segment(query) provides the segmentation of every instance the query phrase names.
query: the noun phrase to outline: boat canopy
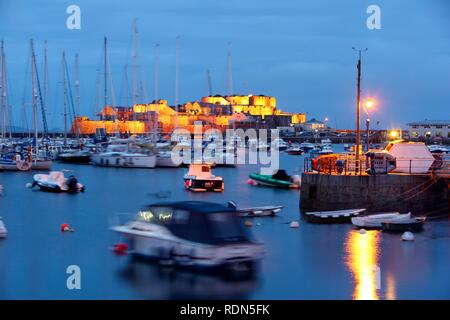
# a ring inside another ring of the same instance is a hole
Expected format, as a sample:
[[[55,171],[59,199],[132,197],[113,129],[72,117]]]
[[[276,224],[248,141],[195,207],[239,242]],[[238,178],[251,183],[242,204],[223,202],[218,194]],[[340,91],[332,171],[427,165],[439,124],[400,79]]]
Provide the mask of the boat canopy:
[[[386,146],[386,151],[396,158],[396,168],[392,172],[405,173],[427,173],[433,163],[435,159],[425,144],[421,142],[412,142],[394,141]]]
[[[240,220],[235,208],[214,203],[199,201],[185,201],[183,202],[169,202],[152,204],[146,207],[138,213],[138,220],[164,225],[172,233],[176,236],[190,241],[213,245],[235,243],[250,242],[250,236]]]

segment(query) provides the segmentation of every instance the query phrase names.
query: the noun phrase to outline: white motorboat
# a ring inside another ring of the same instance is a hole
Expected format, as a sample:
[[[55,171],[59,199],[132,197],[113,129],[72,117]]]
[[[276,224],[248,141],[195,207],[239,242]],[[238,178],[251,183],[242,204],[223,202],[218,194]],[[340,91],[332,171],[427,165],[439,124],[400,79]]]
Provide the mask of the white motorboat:
[[[401,214],[398,212],[391,212],[389,213],[384,213],[353,217],[351,220],[352,224],[359,227],[370,228],[381,228],[383,222],[387,222],[398,221],[411,218],[411,213]]]
[[[264,247],[260,244],[252,241],[234,208],[219,204],[200,201],[185,201],[179,202],[156,203],[143,208],[134,219],[122,225],[111,228],[129,240],[129,252],[134,255],[157,260],[162,264],[195,267],[223,268],[233,272],[250,272],[254,270],[264,255]]]
[[[156,156],[156,166],[159,167],[179,167],[182,165],[182,161],[178,163],[173,159],[171,151],[160,151]]]
[[[449,151],[445,146],[441,145],[429,145],[428,148],[429,149],[431,153],[447,153]]]
[[[191,164],[187,173],[185,174],[184,179],[185,183],[184,184],[185,189],[192,191],[213,191],[220,192],[224,190],[224,182],[222,177],[213,175],[211,171],[211,166],[207,164]]]
[[[324,145],[320,148],[322,149],[318,152],[320,156],[321,155],[332,154],[333,152],[333,151],[330,145]]]
[[[0,238],[6,238],[8,233],[7,229],[6,228],[5,224],[0,216]]]
[[[289,145],[283,139],[277,138],[279,139],[274,139],[271,143],[271,150],[276,150],[283,151],[287,149],[288,149]]]
[[[106,152],[102,153],[93,155],[91,159],[95,165],[99,166],[110,167],[133,168],[154,168],[156,165],[156,155],[149,155],[140,153],[118,152]]]
[[[35,174],[33,177],[33,182],[30,187],[32,188],[37,185],[40,189],[44,191],[55,192],[65,192],[72,193],[83,192],[85,188],[81,183],[79,183],[75,176],[71,175],[67,179],[62,171],[52,171],[48,174]]]
[[[316,146],[312,143],[305,142],[300,144],[300,148],[303,149],[304,152],[309,152],[309,151],[314,149],[315,147]]]

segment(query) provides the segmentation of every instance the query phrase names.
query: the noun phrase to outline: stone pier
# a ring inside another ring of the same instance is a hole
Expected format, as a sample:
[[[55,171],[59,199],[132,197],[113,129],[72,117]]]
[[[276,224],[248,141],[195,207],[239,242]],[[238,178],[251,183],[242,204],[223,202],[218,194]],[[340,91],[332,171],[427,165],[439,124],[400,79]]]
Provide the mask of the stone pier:
[[[368,212],[386,212],[391,211],[406,212],[410,211],[417,215],[438,215],[449,214],[449,188],[446,180],[434,178],[430,175],[409,175],[405,174],[369,175],[347,175],[307,173],[302,173],[302,179],[300,205],[302,212],[338,210],[358,208],[366,208]]]

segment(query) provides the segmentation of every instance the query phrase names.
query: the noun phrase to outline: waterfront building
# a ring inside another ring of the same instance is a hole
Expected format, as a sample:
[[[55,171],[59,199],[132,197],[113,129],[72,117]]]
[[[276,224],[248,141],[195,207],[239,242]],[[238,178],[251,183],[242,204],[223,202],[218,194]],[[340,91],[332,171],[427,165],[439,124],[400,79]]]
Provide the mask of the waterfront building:
[[[301,125],[304,131],[320,131],[328,129],[328,127],[325,122],[320,121],[314,118],[313,118]]]
[[[154,101],[148,104],[136,104],[132,107],[119,107],[105,106],[97,115],[99,120],[92,120],[85,116],[76,118],[72,126],[72,133],[78,130],[82,134],[91,135],[101,130],[109,134],[119,133],[142,134],[156,131],[163,132],[172,132],[176,127],[186,129],[193,133],[194,123],[201,122],[204,130],[215,128],[222,131],[228,128],[274,128],[299,125],[306,122],[306,115],[302,113],[290,113],[279,110],[276,106],[276,98],[262,95],[236,95],[226,96],[216,95],[204,97],[199,101],[188,102],[177,106],[169,106],[168,101],[162,99]]]
[[[409,134],[410,138],[415,139],[431,139],[435,138],[450,139],[450,120],[425,120],[423,121],[408,123],[409,130]]]

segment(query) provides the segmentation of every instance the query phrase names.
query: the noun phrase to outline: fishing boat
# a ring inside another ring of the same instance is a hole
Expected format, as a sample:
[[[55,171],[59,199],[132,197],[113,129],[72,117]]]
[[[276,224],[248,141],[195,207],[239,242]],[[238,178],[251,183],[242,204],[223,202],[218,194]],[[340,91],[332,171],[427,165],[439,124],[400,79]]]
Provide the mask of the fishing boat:
[[[308,221],[314,223],[341,223],[350,222],[351,218],[355,217],[367,209],[349,209],[347,210],[326,211],[316,212],[306,212],[305,215]]]
[[[211,171],[211,165],[207,164],[190,164],[188,172],[184,175],[184,185],[185,189],[196,192],[201,191],[209,191],[222,192],[224,189],[224,182],[222,177],[213,175]]]
[[[381,223],[382,227],[382,230],[388,232],[393,232],[416,231],[420,231],[423,229],[423,225],[426,220],[426,217],[416,217],[410,216],[410,217],[402,219],[395,220],[383,222]]]
[[[8,233],[7,229],[6,228],[5,224],[0,216],[0,238],[6,238]]]
[[[41,190],[51,192],[65,192],[72,193],[83,192],[85,188],[81,183],[79,183],[76,177],[72,175],[67,178],[63,175],[65,174],[61,171],[53,171],[48,174],[35,174],[33,177],[33,182],[30,187],[32,188],[37,185]]]
[[[408,219],[411,217],[411,213],[401,214],[398,212],[391,212],[387,213],[373,214],[365,216],[359,216],[351,218],[352,224],[358,227],[367,228],[382,228],[382,222],[398,221],[402,219]]]
[[[265,175],[257,173],[251,173],[249,176],[250,178],[255,184],[260,185],[278,188],[300,188],[301,183],[300,176],[296,175],[289,176],[285,170],[279,169],[275,174],[271,175]]]
[[[140,153],[120,152],[106,152],[93,155],[92,158],[94,165],[106,167],[134,168],[154,168],[156,165],[156,155],[149,155]]]
[[[143,208],[132,220],[122,225],[115,226],[111,229],[129,240],[129,252],[135,256],[152,259],[166,265],[174,265],[197,268],[219,268],[234,272],[250,272],[255,269],[264,255],[264,248],[260,243],[253,242],[234,208],[220,204],[200,201],[184,201],[182,202],[165,202],[152,204]]]
[[[228,205],[236,209],[237,212],[239,216],[246,217],[257,217],[274,216],[279,212],[281,211],[283,207],[282,205],[278,205],[262,206],[256,207],[238,208],[235,202],[233,201],[228,201]]]
[[[62,162],[66,163],[85,164],[90,163],[92,154],[91,152],[82,150],[74,150],[76,151],[69,152],[65,152],[61,154],[58,155],[57,159]]]

